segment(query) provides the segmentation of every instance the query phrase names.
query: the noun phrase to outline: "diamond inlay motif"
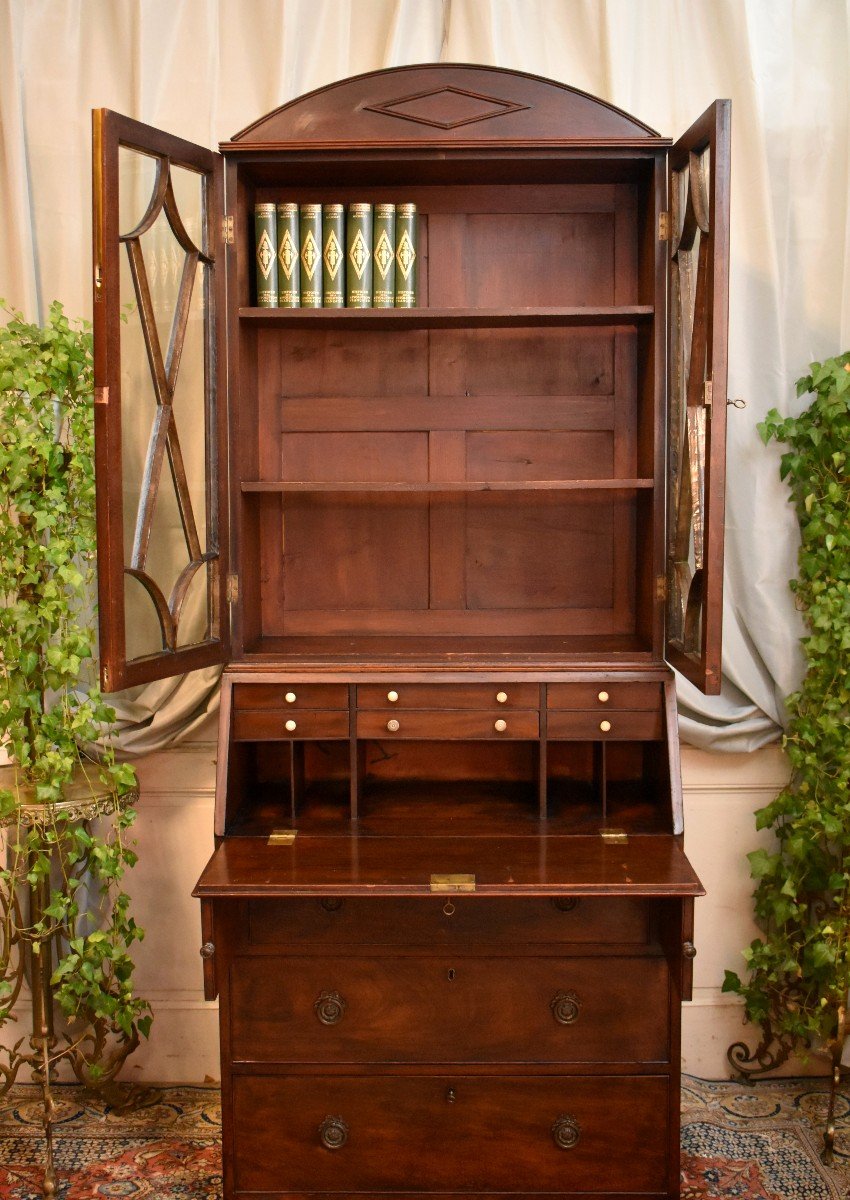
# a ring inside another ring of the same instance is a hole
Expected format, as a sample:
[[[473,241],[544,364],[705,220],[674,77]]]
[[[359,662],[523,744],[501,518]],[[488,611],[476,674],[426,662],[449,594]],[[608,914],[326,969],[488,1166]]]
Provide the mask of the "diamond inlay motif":
[[[382,104],[365,106],[368,110],[446,130],[523,110],[530,106],[458,88],[447,86],[442,88],[395,99]]]
[[[362,230],[358,229],[349,251],[349,257],[359,281],[362,278],[369,259],[370,253],[363,235]]]
[[[287,280],[291,280],[294,268],[298,260],[297,247],[289,229],[286,229],[278,252],[279,263]]]
[[[324,262],[331,280],[335,281],[342,261],[342,248],[335,232],[332,228],[325,243],[324,256]]]
[[[398,266],[402,276],[405,281],[409,279],[412,268],[416,258],[416,252],[407,230],[404,230],[397,249],[396,256]]]
[[[311,229],[307,234],[302,246],[301,255],[301,261],[307,276],[308,280],[312,280],[320,261],[319,249]]]
[[[268,232],[264,228],[257,247],[257,262],[261,272],[263,279],[268,279],[270,274],[271,266],[275,257],[274,252]]]
[[[386,229],[383,229],[380,236],[374,252],[375,263],[382,279],[386,279],[388,271],[394,260],[394,251],[389,239]]]

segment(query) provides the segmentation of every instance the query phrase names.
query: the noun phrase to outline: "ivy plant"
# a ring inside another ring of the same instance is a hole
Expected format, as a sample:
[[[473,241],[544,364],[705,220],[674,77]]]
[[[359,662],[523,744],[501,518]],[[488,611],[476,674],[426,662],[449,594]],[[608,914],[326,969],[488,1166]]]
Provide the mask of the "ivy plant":
[[[755,913],[763,933],[743,952],[749,974],[743,981],[736,972],[727,971],[723,990],[743,996],[747,1017],[761,1027],[761,1042],[751,1055],[742,1042],[730,1048],[730,1061],[747,1075],[778,1067],[792,1052],[813,1046],[827,1049],[836,1065],[843,1046],[847,997],[850,986],[850,352],[815,364],[797,384],[797,396],[813,393],[813,400],[799,416],[782,416],[772,409],[758,429],[765,443],[774,440],[788,447],[781,459],[780,477],[787,482],[800,526],[799,576],[790,583],[808,630],[802,642],[807,668],[800,690],[787,698],[790,720],[784,744],[792,771],[788,786],[755,816],[757,827],[775,833],[775,848],[757,850],[748,855],[754,886]]]
[[[117,1065],[150,1027],[149,1004],[134,994],[131,948],[144,934],[133,920],[122,877],[137,859],[128,835],[136,813],[122,798],[135,788],[135,773],[129,764],[117,762],[108,740],[116,714],[103,700],[92,674],[95,640],[92,622],[95,541],[92,336],[88,323],[69,320],[59,303],[52,304],[45,326],[31,324],[0,300],[8,321],[0,329],[0,732],[14,764],[10,787],[0,787],[0,821],[8,828],[6,865],[0,872],[0,1024],[11,1019],[20,986],[20,951],[44,955],[49,944],[53,995],[69,1022],[75,1071],[90,1082]],[[92,822],[79,814],[88,790],[91,800],[106,796],[111,815]],[[84,780],[82,804],[69,811],[62,801],[73,778],[77,797]],[[25,888],[42,898],[33,919],[19,900]],[[97,743],[108,747],[95,757],[85,750]],[[115,1056],[116,1037],[124,1051]]]

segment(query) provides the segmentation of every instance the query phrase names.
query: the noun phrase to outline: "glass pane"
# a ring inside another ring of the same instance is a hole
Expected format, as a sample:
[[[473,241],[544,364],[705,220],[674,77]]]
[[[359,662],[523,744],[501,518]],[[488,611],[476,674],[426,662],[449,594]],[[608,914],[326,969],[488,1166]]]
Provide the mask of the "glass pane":
[[[192,247],[205,244],[205,176],[183,168],[170,167],[175,209],[150,212],[149,228],[130,238],[154,198],[157,159],[123,148],[119,160],[119,197],[123,235],[120,259],[120,302],[127,319],[121,326],[122,459],[124,515],[124,541],[125,583],[127,660],[200,642],[218,634],[211,627],[211,582],[218,565],[204,561],[214,535],[207,499],[208,395],[212,396],[214,380],[208,377],[206,290],[209,265],[192,259]]]
[[[702,646],[704,475],[707,429],[703,393],[706,371],[705,311],[702,328],[694,328],[698,294],[706,292],[709,245],[707,227],[709,168],[708,150],[698,156],[692,154],[690,166],[674,172],[671,181],[673,239],[671,260],[670,297],[672,326],[670,376],[668,530],[668,640],[681,651],[698,660]]]

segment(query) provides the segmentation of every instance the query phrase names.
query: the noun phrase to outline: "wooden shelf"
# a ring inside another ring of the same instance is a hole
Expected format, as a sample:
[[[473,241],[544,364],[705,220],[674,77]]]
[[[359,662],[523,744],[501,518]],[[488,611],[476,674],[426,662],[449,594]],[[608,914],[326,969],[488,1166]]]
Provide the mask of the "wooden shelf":
[[[471,308],[355,309],[344,308],[326,309],[300,309],[239,307],[239,318],[248,324],[290,326],[301,328],[333,326],[344,328],[399,329],[480,328],[615,325],[630,325],[651,319],[655,308],[649,305],[597,307]]]
[[[452,493],[555,491],[602,491],[651,489],[654,485],[653,478],[575,479],[559,481],[547,480],[387,482],[338,481],[243,481],[241,488],[243,494],[270,493]]]

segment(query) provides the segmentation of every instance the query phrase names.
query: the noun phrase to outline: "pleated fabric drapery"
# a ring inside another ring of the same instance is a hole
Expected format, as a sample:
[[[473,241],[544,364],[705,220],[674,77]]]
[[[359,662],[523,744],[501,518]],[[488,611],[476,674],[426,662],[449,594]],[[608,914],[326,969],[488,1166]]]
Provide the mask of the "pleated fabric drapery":
[[[782,698],[800,682],[802,626],[786,583],[795,571],[796,525],[777,471],[779,450],[763,448],[754,428],[769,407],[796,410],[793,382],[809,363],[850,346],[850,74],[850,2],[843,0],[540,0],[0,0],[0,295],[32,318],[42,317],[51,299],[60,298],[69,314],[90,315],[90,108],[104,106],[210,147],[292,97],[353,73],[416,62],[475,62],[518,69],[554,78],[609,100],[665,134],[678,135],[718,96],[733,99],[733,139],[729,396],[747,399],[746,410],[729,410],[724,694],[710,700],[680,679],[682,738],[704,748],[746,751],[777,738],[783,719]],[[126,752],[145,753],[191,732],[216,704],[217,670],[139,688],[116,698]]]

